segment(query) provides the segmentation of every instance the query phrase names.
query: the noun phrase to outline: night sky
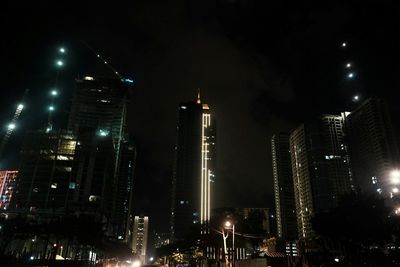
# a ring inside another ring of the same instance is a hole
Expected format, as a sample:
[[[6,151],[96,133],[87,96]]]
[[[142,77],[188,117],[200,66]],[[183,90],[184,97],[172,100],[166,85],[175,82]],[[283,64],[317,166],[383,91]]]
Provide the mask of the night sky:
[[[135,79],[129,110],[129,129],[139,146],[135,182],[135,212],[149,214],[157,231],[168,231],[171,182],[177,118],[178,102],[194,100],[200,87],[203,101],[209,104],[217,119],[217,174],[215,186],[215,206],[260,207],[273,207],[271,159],[269,141],[274,132],[291,130],[302,122],[323,113],[333,113],[351,109],[355,105],[350,99],[357,93],[364,99],[369,96],[382,96],[389,102],[395,125],[399,125],[398,112],[400,61],[400,11],[393,1],[379,1],[372,5],[346,2],[324,5],[302,2],[297,5],[278,4],[285,1],[246,0],[198,0],[194,1],[172,0],[143,0],[123,4],[113,0],[104,5],[99,2],[45,2],[2,4],[0,11],[1,36],[0,40],[1,78],[0,121],[6,125],[25,89],[30,88],[26,109],[8,146],[3,167],[17,167],[17,152],[25,130],[45,126],[49,90],[54,83],[57,49],[61,44],[67,48],[66,65],[60,75],[59,84],[61,95],[57,103],[56,128],[64,128],[75,78],[87,75],[114,75],[84,43],[100,54],[125,77]],[[355,77],[349,81],[345,64],[351,62]],[[342,42],[348,42],[345,48],[341,47]]]

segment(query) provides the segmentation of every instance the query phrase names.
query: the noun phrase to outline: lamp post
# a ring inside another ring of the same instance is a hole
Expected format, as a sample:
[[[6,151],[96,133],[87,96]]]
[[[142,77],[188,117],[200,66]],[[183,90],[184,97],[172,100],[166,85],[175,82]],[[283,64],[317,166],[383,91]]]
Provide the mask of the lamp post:
[[[223,233],[224,246],[225,258],[226,266],[234,267],[235,265],[235,225],[230,221],[226,221],[224,224],[223,230],[222,235]],[[230,266],[229,262],[228,253],[226,242],[227,237],[228,239],[228,231],[225,236],[225,232],[224,229],[232,229],[232,263]]]

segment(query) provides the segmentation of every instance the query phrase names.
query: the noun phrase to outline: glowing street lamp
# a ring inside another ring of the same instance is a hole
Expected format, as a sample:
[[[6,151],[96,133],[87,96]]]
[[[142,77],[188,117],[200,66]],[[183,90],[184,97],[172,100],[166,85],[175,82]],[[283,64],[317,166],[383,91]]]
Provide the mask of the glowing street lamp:
[[[49,108],[49,111],[54,111],[54,107],[53,106],[49,106],[48,110]]]
[[[353,78],[354,77],[354,73],[350,73],[346,76],[348,76],[348,78]]]
[[[65,63],[61,60],[57,60],[56,63],[57,66],[62,67],[64,64]]]
[[[222,235],[223,235],[224,247],[225,256],[226,266],[229,266],[234,267],[235,263],[235,227],[234,223],[228,220],[223,224]],[[232,260],[231,264],[229,263],[228,252],[227,247],[226,240],[228,237],[228,231],[225,236],[225,229],[232,229]]]
[[[347,45],[346,41],[345,43],[344,41],[341,45],[342,47],[346,47]]]
[[[347,63],[346,66],[346,68],[350,68],[351,67],[351,63]]]
[[[66,51],[64,47],[60,47],[59,52],[64,54]]]
[[[10,130],[11,130],[15,129],[16,125],[14,123],[10,123],[7,128]]]
[[[56,90],[52,90],[51,93],[52,96],[54,96],[58,95],[58,92]]]
[[[399,191],[400,190],[396,187],[395,186],[392,190],[393,193],[398,193]]]

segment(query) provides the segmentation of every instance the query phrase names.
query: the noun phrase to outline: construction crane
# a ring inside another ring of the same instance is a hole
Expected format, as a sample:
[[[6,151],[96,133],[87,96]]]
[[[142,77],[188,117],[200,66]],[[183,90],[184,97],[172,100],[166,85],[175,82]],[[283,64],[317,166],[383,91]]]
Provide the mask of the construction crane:
[[[2,155],[5,147],[8,141],[14,130],[17,126],[17,122],[19,117],[21,113],[24,108],[24,102],[29,92],[29,89],[26,89],[23,96],[22,100],[17,106],[16,110],[10,123],[6,126],[7,128],[6,132],[4,136],[0,145],[0,160],[2,157]]]

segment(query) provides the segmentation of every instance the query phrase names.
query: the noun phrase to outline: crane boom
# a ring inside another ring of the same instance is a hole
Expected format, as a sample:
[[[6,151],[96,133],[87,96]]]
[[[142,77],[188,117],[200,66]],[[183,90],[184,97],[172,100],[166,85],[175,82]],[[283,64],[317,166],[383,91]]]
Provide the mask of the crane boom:
[[[23,96],[21,103],[18,104],[18,105],[11,121],[7,126],[7,129],[5,134],[0,145],[0,160],[2,157],[2,155],[5,147],[9,139],[13,132],[16,127],[16,124],[21,113],[24,108],[24,104],[23,104],[27,95],[29,91],[29,89],[26,89]]]

